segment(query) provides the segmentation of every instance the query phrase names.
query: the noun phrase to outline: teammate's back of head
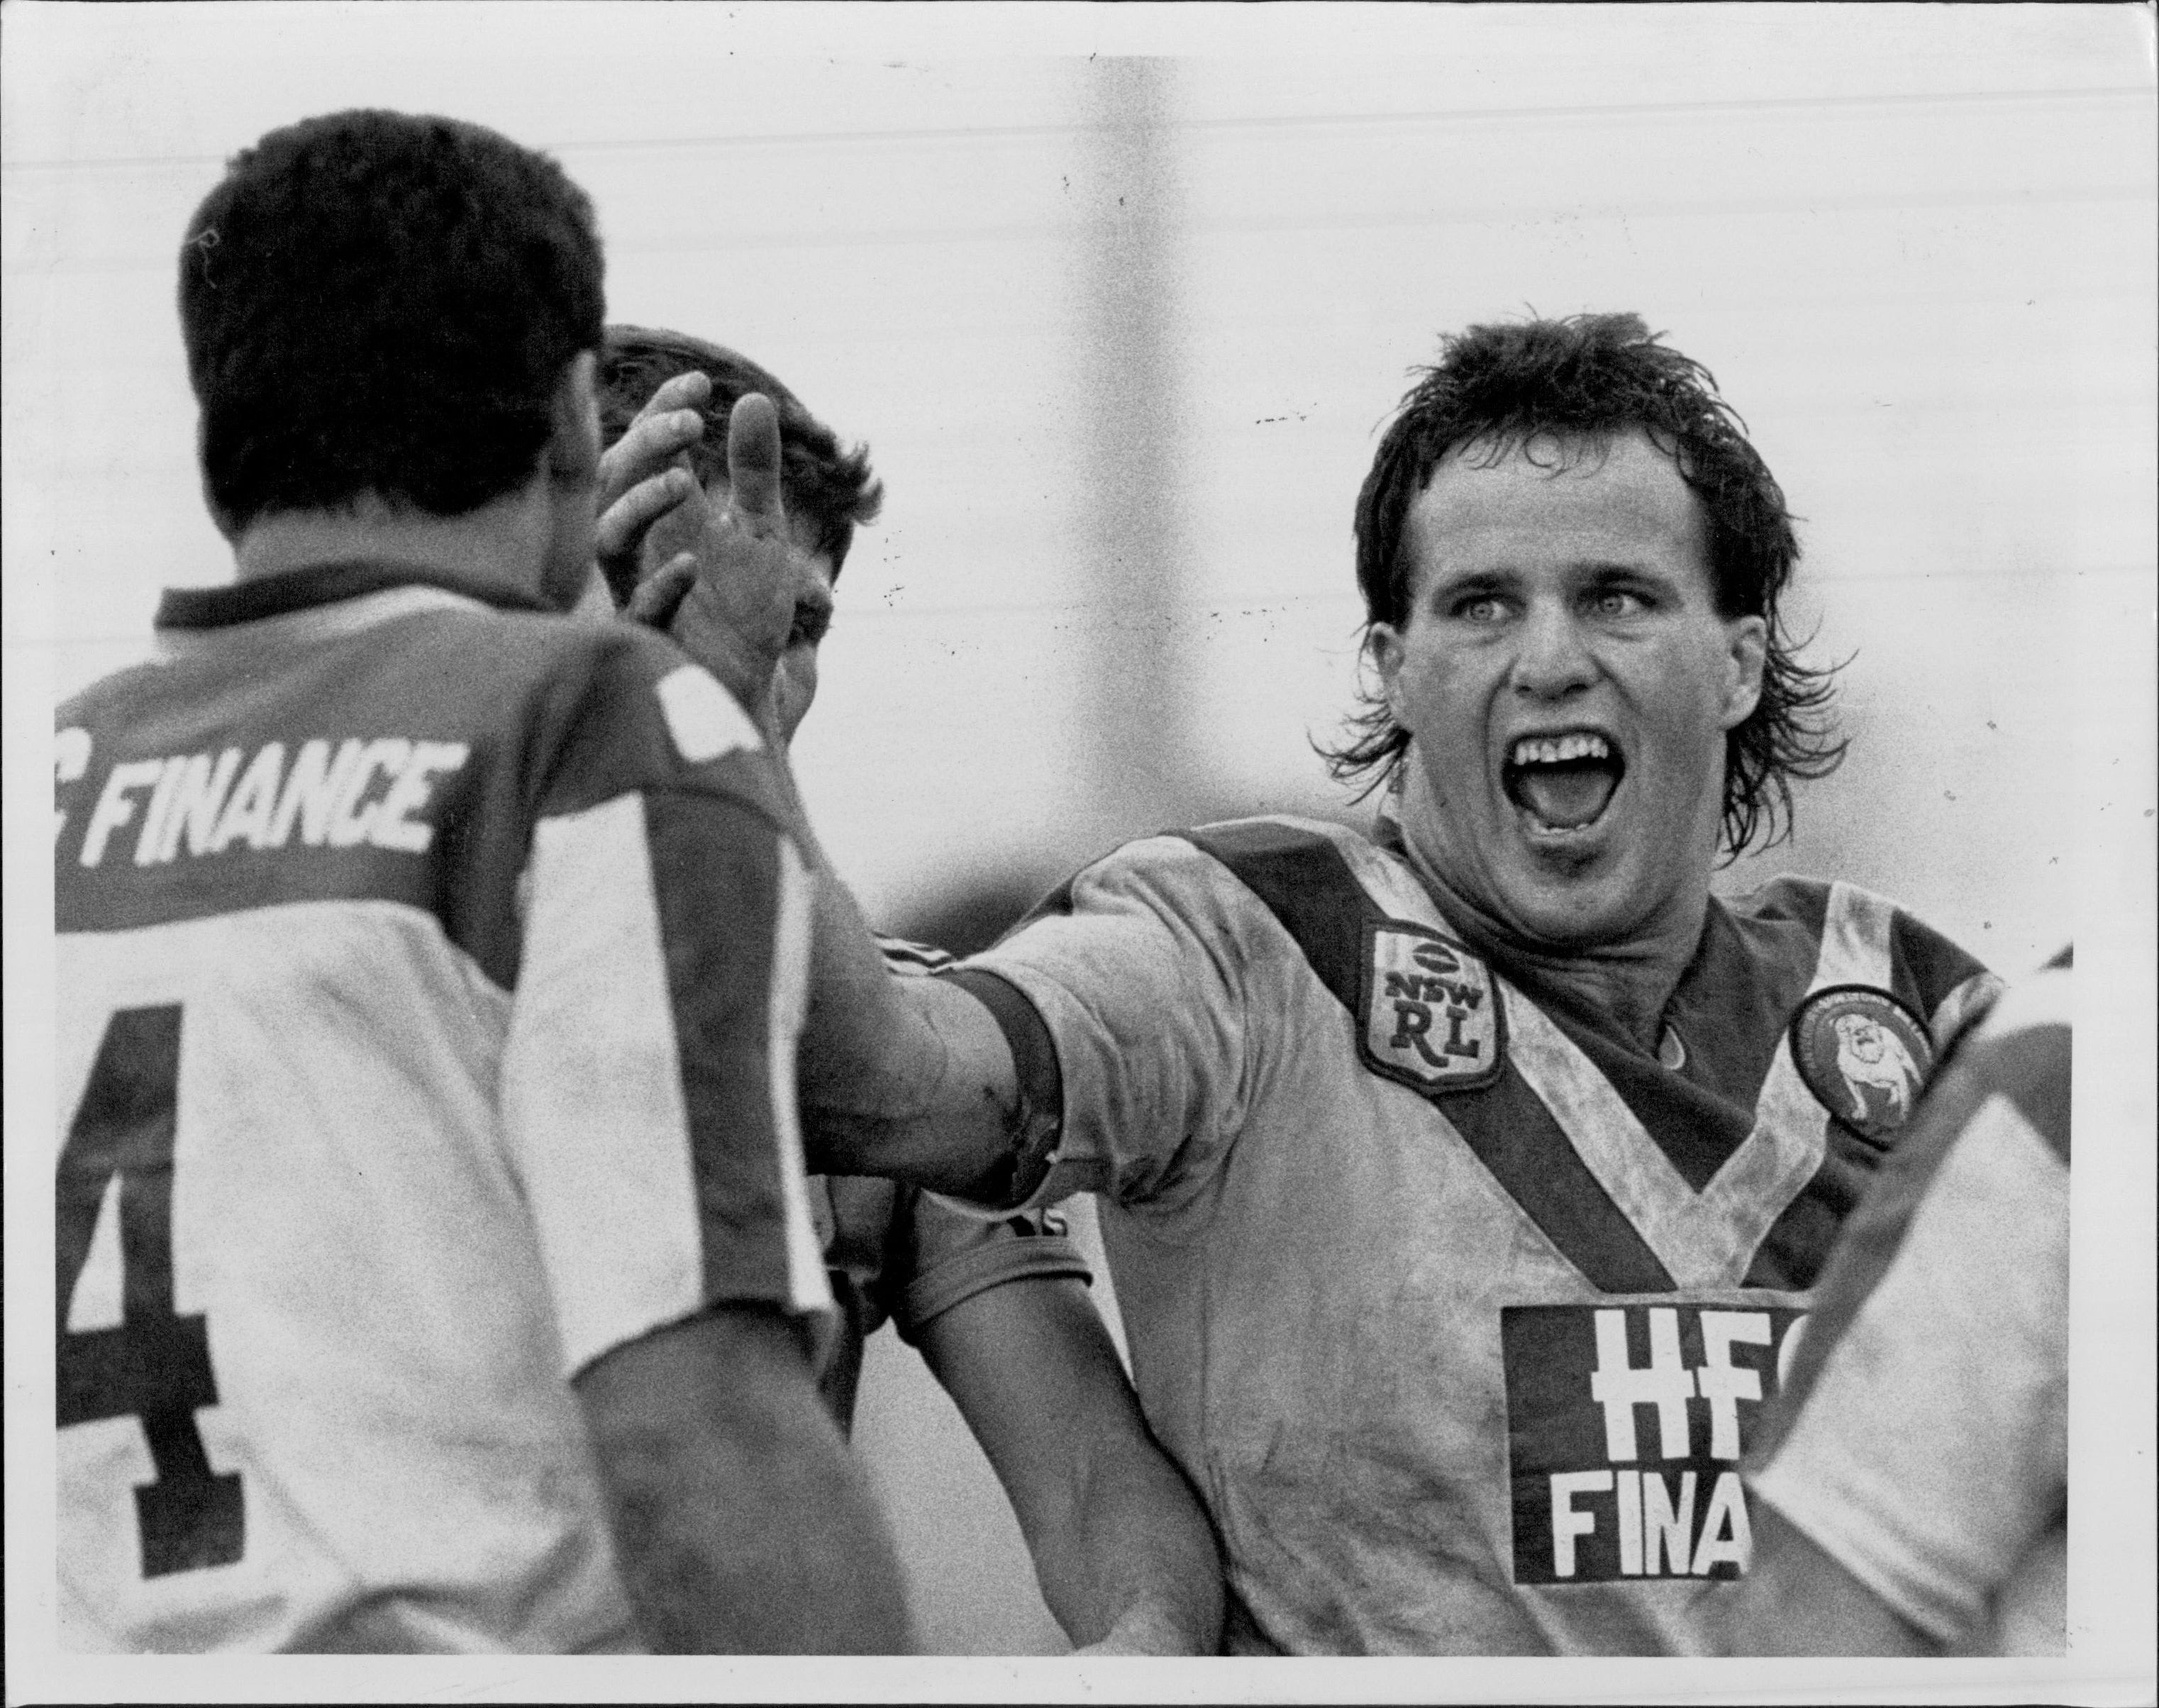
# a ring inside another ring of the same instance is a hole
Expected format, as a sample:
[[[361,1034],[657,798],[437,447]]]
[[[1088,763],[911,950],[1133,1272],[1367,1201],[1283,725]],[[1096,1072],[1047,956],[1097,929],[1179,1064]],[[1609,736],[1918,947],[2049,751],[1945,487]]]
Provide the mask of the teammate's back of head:
[[[308,119],[269,133],[237,156],[190,221],[180,254],[179,303],[191,378],[201,411],[199,444],[207,499],[228,536],[272,512],[334,510],[367,493],[437,516],[463,515],[529,480],[551,432],[551,401],[570,361],[600,344],[604,323],[603,265],[591,202],[554,162],[481,127],[445,118],[358,109]]]

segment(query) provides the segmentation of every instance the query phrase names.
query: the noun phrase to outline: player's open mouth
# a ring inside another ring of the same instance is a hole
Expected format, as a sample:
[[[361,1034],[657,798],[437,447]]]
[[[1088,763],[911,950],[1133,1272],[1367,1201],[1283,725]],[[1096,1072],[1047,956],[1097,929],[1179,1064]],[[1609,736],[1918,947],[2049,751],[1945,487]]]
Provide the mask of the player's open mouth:
[[[1509,800],[1541,830],[1554,832],[1576,831],[1593,824],[1606,811],[1625,773],[1624,758],[1608,738],[1597,732],[1575,731],[1558,734],[1518,738],[1510,744],[1502,774],[1503,785]]]

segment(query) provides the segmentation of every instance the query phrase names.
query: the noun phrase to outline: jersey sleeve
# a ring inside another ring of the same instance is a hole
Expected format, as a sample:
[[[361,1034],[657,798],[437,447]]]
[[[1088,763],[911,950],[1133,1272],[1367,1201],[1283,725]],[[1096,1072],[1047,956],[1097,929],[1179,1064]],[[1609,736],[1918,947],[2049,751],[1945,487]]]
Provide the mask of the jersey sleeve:
[[[1846,1230],[1827,1271],[1780,1405],[1768,1419],[1747,1469],[1750,1483],[1797,1528],[1912,1624],[1944,1643],[1965,1643],[1983,1624],[1997,1593],[2063,1514],[2066,1495],[2068,1035],[2066,1025],[2017,1026],[2021,991],[1949,1065]]]
[[[1900,908],[1895,910],[1892,944],[1892,984],[1909,991],[1926,1022],[1938,1056],[1947,1053],[1964,1033],[1983,1021],[2004,990],[2002,981],[1955,943]]]
[[[1043,1209],[1018,1213],[991,1223],[955,1208],[930,1193],[903,1193],[903,1233],[909,1255],[905,1286],[893,1301],[893,1321],[902,1338],[914,1344],[926,1324],[967,1300],[1009,1282],[1067,1277],[1091,1281],[1091,1271],[1059,1217]]]
[[[1002,1001],[976,982],[1012,1043],[1029,1105],[1057,1110],[1061,1122],[1046,1176],[1029,1202],[1045,1204],[1080,1191],[1102,1192],[1125,1203],[1180,1201],[1196,1192],[1226,1152],[1249,1097],[1246,980],[1253,955],[1240,936],[1235,881],[1209,857],[1180,838],[1162,836],[1128,845],[1079,874],[1002,943],[947,976],[968,982],[990,977],[1012,994]]]
[[[1012,1281],[1070,1276],[1091,1280],[1090,1271],[1058,1219],[1043,1211],[1010,1214],[994,1220],[909,1188],[893,1193],[887,1191],[879,1302],[903,1339],[914,1343],[923,1326],[969,1298]],[[948,971],[956,965],[952,956],[935,946],[880,934],[878,941],[888,969],[901,976],[925,976]]]
[[[667,655],[616,660],[596,671],[542,797],[525,879],[523,943],[500,1093],[506,1141],[534,1219],[570,1374],[609,1349],[717,1302],[757,1302],[800,1313],[824,1308],[831,1298],[810,1214],[794,1086],[795,1055],[806,1002],[810,878],[745,765],[757,753],[749,721],[709,676]]]

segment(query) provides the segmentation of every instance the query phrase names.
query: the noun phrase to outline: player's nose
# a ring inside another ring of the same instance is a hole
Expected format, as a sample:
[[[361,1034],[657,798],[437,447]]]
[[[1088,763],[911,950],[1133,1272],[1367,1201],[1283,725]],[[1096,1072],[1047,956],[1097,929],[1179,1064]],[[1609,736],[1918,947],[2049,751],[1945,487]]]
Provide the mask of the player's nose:
[[[1594,678],[1597,667],[1575,614],[1558,602],[1540,600],[1532,603],[1517,629],[1515,648],[1510,667],[1510,682],[1519,693],[1541,698],[1557,698],[1587,686]]]

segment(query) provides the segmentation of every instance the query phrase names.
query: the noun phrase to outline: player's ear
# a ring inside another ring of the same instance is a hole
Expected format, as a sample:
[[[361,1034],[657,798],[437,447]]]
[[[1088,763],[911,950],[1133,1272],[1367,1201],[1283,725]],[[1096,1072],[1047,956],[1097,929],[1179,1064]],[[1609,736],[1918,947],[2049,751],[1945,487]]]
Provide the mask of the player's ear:
[[[1375,621],[1369,626],[1364,644],[1365,658],[1379,678],[1383,697],[1397,724],[1404,721],[1399,678],[1406,652],[1401,632],[1393,624]]]
[[[1727,622],[1726,682],[1722,726],[1727,731],[1735,727],[1749,717],[1760,701],[1767,648],[1767,623],[1762,617],[1749,615]]]
[[[543,467],[551,483],[559,487],[586,487],[597,482],[602,449],[597,391],[597,356],[592,350],[577,354],[563,369],[550,401],[550,436],[543,452]]]

